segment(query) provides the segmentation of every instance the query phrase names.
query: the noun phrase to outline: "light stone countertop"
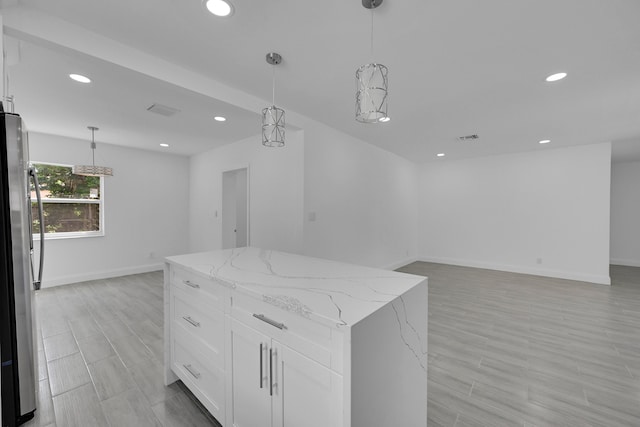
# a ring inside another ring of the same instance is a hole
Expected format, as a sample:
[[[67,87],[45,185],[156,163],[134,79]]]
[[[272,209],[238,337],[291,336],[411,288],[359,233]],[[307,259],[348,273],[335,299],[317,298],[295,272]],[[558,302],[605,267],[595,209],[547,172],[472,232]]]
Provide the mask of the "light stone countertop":
[[[249,247],[166,257],[167,262],[214,279],[231,288],[288,311],[335,328],[350,327],[424,281],[425,277],[366,267],[258,248]]]

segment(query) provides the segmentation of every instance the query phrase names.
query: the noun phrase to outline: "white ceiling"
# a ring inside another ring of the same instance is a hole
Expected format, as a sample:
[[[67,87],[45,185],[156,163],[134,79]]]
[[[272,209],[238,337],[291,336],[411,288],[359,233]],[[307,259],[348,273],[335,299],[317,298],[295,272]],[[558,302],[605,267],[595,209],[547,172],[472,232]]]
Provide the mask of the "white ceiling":
[[[628,157],[640,149],[640,28],[637,24],[640,8],[638,0],[547,0],[525,1],[499,0],[386,0],[375,12],[375,47],[373,59],[390,67],[389,124],[364,125],[354,121],[354,73],[358,66],[371,60],[369,44],[370,14],[358,0],[234,0],[235,15],[225,20],[206,13],[200,0],[18,0],[18,6],[36,9],[175,63],[267,100],[271,97],[271,72],[263,57],[269,51],[278,51],[285,59],[277,70],[277,104],[314,118],[347,133],[417,162],[432,161],[436,153],[445,152],[450,159],[613,141],[615,152],[619,140],[630,146]],[[106,64],[101,65],[93,70],[107,85],[80,105],[84,127],[106,117],[132,142],[139,133],[157,132],[152,139],[159,142],[163,135],[197,143],[185,155],[231,140],[238,135],[220,134],[216,124],[184,112],[173,124],[159,124],[161,116],[150,118],[144,108],[154,101],[188,110],[187,104],[199,108],[194,114],[216,106],[216,101],[140,76],[132,76]],[[78,107],[75,91],[84,90],[62,82],[24,97],[25,109],[28,96],[69,97],[69,102],[55,104],[58,111]],[[24,78],[32,91],[33,81],[49,82],[51,70],[66,76],[70,69],[43,67]],[[238,131],[242,137],[259,133],[259,123],[237,111],[246,121]],[[46,113],[50,123],[39,125],[45,110],[38,113],[38,127],[65,127],[65,120]],[[559,70],[569,72],[568,79],[552,84],[543,82],[546,76]],[[458,142],[456,136],[478,133],[481,139],[472,143]],[[539,139],[552,139],[552,143],[540,147]],[[19,77],[13,77],[17,97]]]
[[[110,63],[68,51],[43,47],[27,42],[5,37],[6,51],[11,52],[8,56],[9,93],[15,94],[15,111],[23,116],[30,131],[59,135],[89,140],[91,134],[87,126],[97,126],[96,141],[150,150],[159,150],[185,155],[200,153],[225,144],[258,134],[260,130],[260,115],[143,75]],[[147,108],[156,103],[181,110],[170,118],[149,112]],[[93,82],[87,85],[72,81],[67,75],[72,72],[90,76]],[[229,119],[222,123],[212,119],[218,114]],[[160,148],[160,143],[170,144],[169,148]]]

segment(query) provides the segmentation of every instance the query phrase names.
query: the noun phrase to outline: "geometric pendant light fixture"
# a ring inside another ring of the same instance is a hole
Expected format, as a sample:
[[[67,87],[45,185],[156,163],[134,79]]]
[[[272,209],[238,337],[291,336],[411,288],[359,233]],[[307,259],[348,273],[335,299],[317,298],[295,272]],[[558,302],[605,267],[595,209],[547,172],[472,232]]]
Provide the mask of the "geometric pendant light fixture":
[[[272,66],[272,106],[262,109],[262,144],[267,147],[282,147],[285,143],[285,111],[275,106],[275,66],[282,62],[282,56],[273,52],[266,55],[266,62]]]
[[[95,151],[96,147],[95,138],[95,131],[100,129],[92,125],[87,127],[91,132],[92,165],[76,165],[72,167],[72,173],[77,175],[94,176],[113,176],[113,169],[109,167],[99,166],[95,166]]]
[[[363,123],[382,123],[390,121],[388,114],[388,70],[386,66],[373,62],[358,67],[356,74],[356,120]],[[382,4],[383,0],[362,0],[363,7],[371,10],[371,54],[373,58],[373,10]]]

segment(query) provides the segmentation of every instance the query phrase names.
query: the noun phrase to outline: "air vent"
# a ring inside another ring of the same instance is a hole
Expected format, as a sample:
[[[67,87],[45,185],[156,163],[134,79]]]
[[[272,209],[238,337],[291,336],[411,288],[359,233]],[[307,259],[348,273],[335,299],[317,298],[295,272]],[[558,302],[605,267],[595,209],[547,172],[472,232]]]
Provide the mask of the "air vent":
[[[462,136],[458,137],[458,140],[463,141],[468,141],[475,140],[479,139],[479,135],[475,134],[470,135]]]
[[[168,117],[172,116],[180,111],[180,110],[167,106],[160,104],[155,103],[146,109],[148,110],[148,111]]]

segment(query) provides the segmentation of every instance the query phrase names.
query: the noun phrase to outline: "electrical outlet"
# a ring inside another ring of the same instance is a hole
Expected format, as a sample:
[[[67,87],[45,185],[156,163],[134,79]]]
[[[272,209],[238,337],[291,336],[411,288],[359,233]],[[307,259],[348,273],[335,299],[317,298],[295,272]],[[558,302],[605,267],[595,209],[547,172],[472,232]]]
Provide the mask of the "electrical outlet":
[[[152,252],[149,253],[149,258],[153,259],[156,258],[156,253],[152,251]]]
[[[537,264],[542,264],[542,258],[537,258],[536,260]]]
[[[315,222],[316,220],[316,212],[309,212],[308,215],[308,220],[311,222]]]

